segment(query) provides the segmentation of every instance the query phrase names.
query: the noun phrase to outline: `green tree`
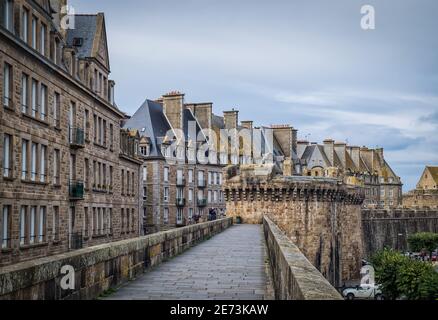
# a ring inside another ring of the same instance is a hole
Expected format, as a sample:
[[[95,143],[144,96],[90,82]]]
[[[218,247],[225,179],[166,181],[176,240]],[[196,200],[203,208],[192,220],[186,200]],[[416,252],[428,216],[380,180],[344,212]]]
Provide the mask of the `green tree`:
[[[398,298],[401,294],[397,285],[397,280],[401,266],[410,259],[391,249],[385,249],[377,253],[373,256],[372,261],[373,266],[375,269],[375,278],[377,283],[381,286],[383,295],[388,299],[393,300]]]
[[[438,247],[438,234],[436,233],[432,233],[422,232],[424,233],[419,233],[413,234],[408,237],[408,242],[409,246],[412,251],[417,252],[426,251],[430,256],[431,257],[433,251],[437,249]]]
[[[381,287],[383,293],[387,299],[395,299],[403,297],[412,300],[425,300],[438,299],[438,274],[431,264],[420,261],[414,261],[391,249],[386,249],[379,252],[373,256],[372,261],[375,271],[376,281]]]

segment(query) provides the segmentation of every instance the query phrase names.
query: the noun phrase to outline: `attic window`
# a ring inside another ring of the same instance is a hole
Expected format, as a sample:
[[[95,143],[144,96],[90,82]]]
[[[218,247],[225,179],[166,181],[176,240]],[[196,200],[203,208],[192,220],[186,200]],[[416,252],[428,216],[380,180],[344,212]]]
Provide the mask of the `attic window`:
[[[74,38],[73,39],[73,46],[79,47],[83,45],[83,38],[80,38],[76,37]]]

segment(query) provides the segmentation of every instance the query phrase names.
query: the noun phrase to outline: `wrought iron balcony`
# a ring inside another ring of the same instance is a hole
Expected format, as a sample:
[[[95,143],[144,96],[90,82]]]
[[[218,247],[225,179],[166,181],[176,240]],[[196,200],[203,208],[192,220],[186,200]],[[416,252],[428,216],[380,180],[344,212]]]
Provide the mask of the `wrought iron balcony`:
[[[85,139],[84,130],[80,128],[74,127],[70,127],[69,130],[69,138],[70,146],[73,148],[83,148],[85,145]]]
[[[71,200],[79,200],[84,199],[84,185],[83,181],[71,180],[69,182],[69,195]]]
[[[199,198],[198,197],[197,202],[198,207],[203,207],[207,206],[207,199],[205,198]]]
[[[186,204],[186,199],[184,198],[176,198],[176,206],[180,207],[184,207]]]

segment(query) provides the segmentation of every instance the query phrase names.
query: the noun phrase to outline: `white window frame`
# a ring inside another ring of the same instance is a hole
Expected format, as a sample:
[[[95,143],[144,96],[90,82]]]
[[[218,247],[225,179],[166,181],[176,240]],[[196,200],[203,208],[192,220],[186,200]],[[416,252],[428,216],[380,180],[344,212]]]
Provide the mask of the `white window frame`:
[[[9,64],[5,62],[4,65],[3,72],[4,70],[3,77],[3,106],[8,107],[12,107],[11,104],[11,91],[12,85],[11,81],[12,71],[12,66]]]
[[[3,144],[3,162],[2,160],[3,168],[3,177],[5,177],[10,178],[12,173],[11,165],[12,161],[11,160],[13,139],[11,135],[5,133],[4,135]]]

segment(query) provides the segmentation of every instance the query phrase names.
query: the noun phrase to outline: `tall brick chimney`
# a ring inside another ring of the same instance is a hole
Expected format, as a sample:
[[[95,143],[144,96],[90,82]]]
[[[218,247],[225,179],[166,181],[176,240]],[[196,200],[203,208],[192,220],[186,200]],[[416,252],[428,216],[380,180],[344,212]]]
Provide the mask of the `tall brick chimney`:
[[[334,149],[336,154],[340,160],[344,169],[346,166],[346,143],[344,142],[335,142],[334,145]]]
[[[185,108],[190,109],[198,121],[202,129],[211,129],[212,125],[212,108],[213,104],[209,102],[207,103],[195,103],[187,104],[186,103]]]
[[[251,129],[249,130],[253,129],[253,121],[241,121],[241,126],[247,129]]]
[[[292,158],[292,152],[297,150],[297,140],[296,142],[297,135],[297,131],[292,126],[285,124],[287,125],[271,125],[271,128],[275,137],[279,143],[286,157]]]
[[[347,148],[347,152],[348,152],[354,164],[359,171],[360,167],[360,147],[356,146],[348,146]]]
[[[327,139],[323,141],[324,147],[324,151],[332,167],[333,165],[334,167],[334,140],[330,139]]]
[[[184,98],[184,94],[177,91],[173,91],[169,93],[164,95],[163,96],[163,110],[171,125],[175,129],[183,129],[183,120]]]
[[[230,111],[224,111],[224,120],[225,128],[228,129],[237,129],[238,123],[238,113],[239,111],[233,109]]]

